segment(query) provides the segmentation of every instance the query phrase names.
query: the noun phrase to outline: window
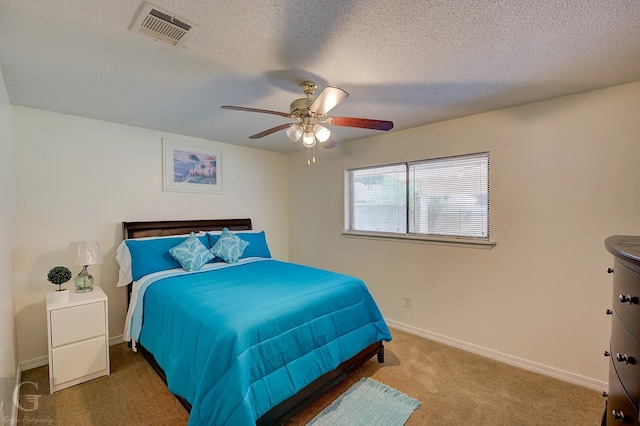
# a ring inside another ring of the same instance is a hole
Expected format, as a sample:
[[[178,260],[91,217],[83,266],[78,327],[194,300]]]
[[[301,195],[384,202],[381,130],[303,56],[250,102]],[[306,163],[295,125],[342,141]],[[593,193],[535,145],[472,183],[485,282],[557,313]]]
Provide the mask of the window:
[[[345,228],[347,232],[356,233],[389,234],[393,236],[423,236],[489,240],[489,153],[474,154],[347,170],[346,175],[346,203]]]

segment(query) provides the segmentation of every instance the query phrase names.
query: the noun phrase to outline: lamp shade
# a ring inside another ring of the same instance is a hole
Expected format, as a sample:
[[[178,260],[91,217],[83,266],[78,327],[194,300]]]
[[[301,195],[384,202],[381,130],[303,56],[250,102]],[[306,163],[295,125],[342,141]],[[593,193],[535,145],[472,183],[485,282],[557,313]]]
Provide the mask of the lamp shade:
[[[318,141],[322,143],[326,142],[329,138],[331,134],[330,130],[318,124],[314,124],[313,130]]]
[[[303,131],[302,127],[300,124],[296,124],[294,125],[293,125],[287,129],[286,134],[289,139],[294,142],[298,141],[302,135]]]
[[[316,142],[316,140],[315,135],[311,132],[305,132],[303,135],[303,144],[304,146],[309,148],[314,146]]]
[[[69,258],[73,265],[90,265],[103,263],[103,257],[99,245],[97,241],[72,241],[69,246]]]

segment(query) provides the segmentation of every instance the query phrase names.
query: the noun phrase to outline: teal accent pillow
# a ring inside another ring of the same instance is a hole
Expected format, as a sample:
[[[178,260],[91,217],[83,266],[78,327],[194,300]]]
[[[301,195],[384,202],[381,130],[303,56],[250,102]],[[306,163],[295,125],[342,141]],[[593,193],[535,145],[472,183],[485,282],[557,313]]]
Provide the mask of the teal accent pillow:
[[[211,254],[222,259],[227,263],[236,263],[247,247],[249,243],[243,240],[229,231],[227,228],[224,228],[221,234],[213,246],[210,250]]]
[[[233,234],[237,236],[241,239],[249,243],[249,244],[240,257],[240,259],[251,257],[271,258],[271,254],[266,241],[266,236],[264,231],[259,232],[234,232]],[[221,236],[219,235],[209,233],[209,244],[212,248]],[[218,258],[213,261],[223,261]]]
[[[129,239],[125,241],[130,253],[132,280],[135,281],[148,274],[160,271],[179,268],[181,267],[180,263],[170,255],[169,250],[187,239],[187,236],[173,237],[169,236],[149,239]],[[203,235],[198,237],[200,241],[207,249],[211,247],[207,235]]]
[[[177,246],[169,249],[169,253],[179,262],[186,271],[191,272],[200,270],[202,266],[211,260],[214,256],[200,240],[195,235],[191,235],[183,242]]]

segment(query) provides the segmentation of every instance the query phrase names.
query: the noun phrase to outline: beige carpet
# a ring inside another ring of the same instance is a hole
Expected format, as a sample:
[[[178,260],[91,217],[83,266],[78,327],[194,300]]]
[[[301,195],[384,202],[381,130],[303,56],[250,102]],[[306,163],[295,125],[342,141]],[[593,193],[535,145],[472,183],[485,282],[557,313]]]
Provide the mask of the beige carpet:
[[[379,364],[372,359],[324,396],[288,422],[287,426],[304,425],[361,377],[370,377],[387,384],[422,402],[422,406],[413,413],[406,425],[510,425],[561,425],[580,426],[599,425],[605,402],[599,392],[513,367],[397,330],[392,329],[393,341],[385,345],[385,364]],[[189,416],[141,356],[129,351],[125,344],[111,347],[111,376],[101,378],[49,395],[47,366],[23,372],[23,381],[38,382],[38,411],[21,412],[19,424],[69,425],[185,425]],[[23,386],[24,393],[34,393],[32,388]],[[32,405],[21,396],[25,408]]]

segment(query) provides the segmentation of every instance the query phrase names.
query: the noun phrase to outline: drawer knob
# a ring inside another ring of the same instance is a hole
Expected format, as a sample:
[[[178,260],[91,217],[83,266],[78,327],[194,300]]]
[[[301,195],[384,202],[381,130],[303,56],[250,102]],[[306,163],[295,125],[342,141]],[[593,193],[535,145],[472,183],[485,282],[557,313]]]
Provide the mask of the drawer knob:
[[[610,352],[605,350],[604,352],[604,356],[607,357],[611,356],[610,355]]]
[[[616,356],[616,360],[619,362],[623,362],[626,364],[633,364],[633,357],[629,357],[627,354],[623,354],[617,353]]]
[[[606,311],[606,315],[612,315],[612,311],[611,309],[607,309]]]
[[[608,397],[608,393],[607,391],[603,391],[602,394],[603,397]]]
[[[614,269],[613,269],[609,267],[608,269],[607,267],[607,273],[612,274],[610,273],[614,273]]]
[[[636,297],[632,297],[631,295],[627,295],[621,294],[620,293],[619,298],[620,303],[628,303],[629,305],[636,304],[637,304],[638,301]]]
[[[620,411],[612,410],[612,415],[614,420],[617,420],[622,423],[623,422],[625,421],[625,415],[623,411]]]

